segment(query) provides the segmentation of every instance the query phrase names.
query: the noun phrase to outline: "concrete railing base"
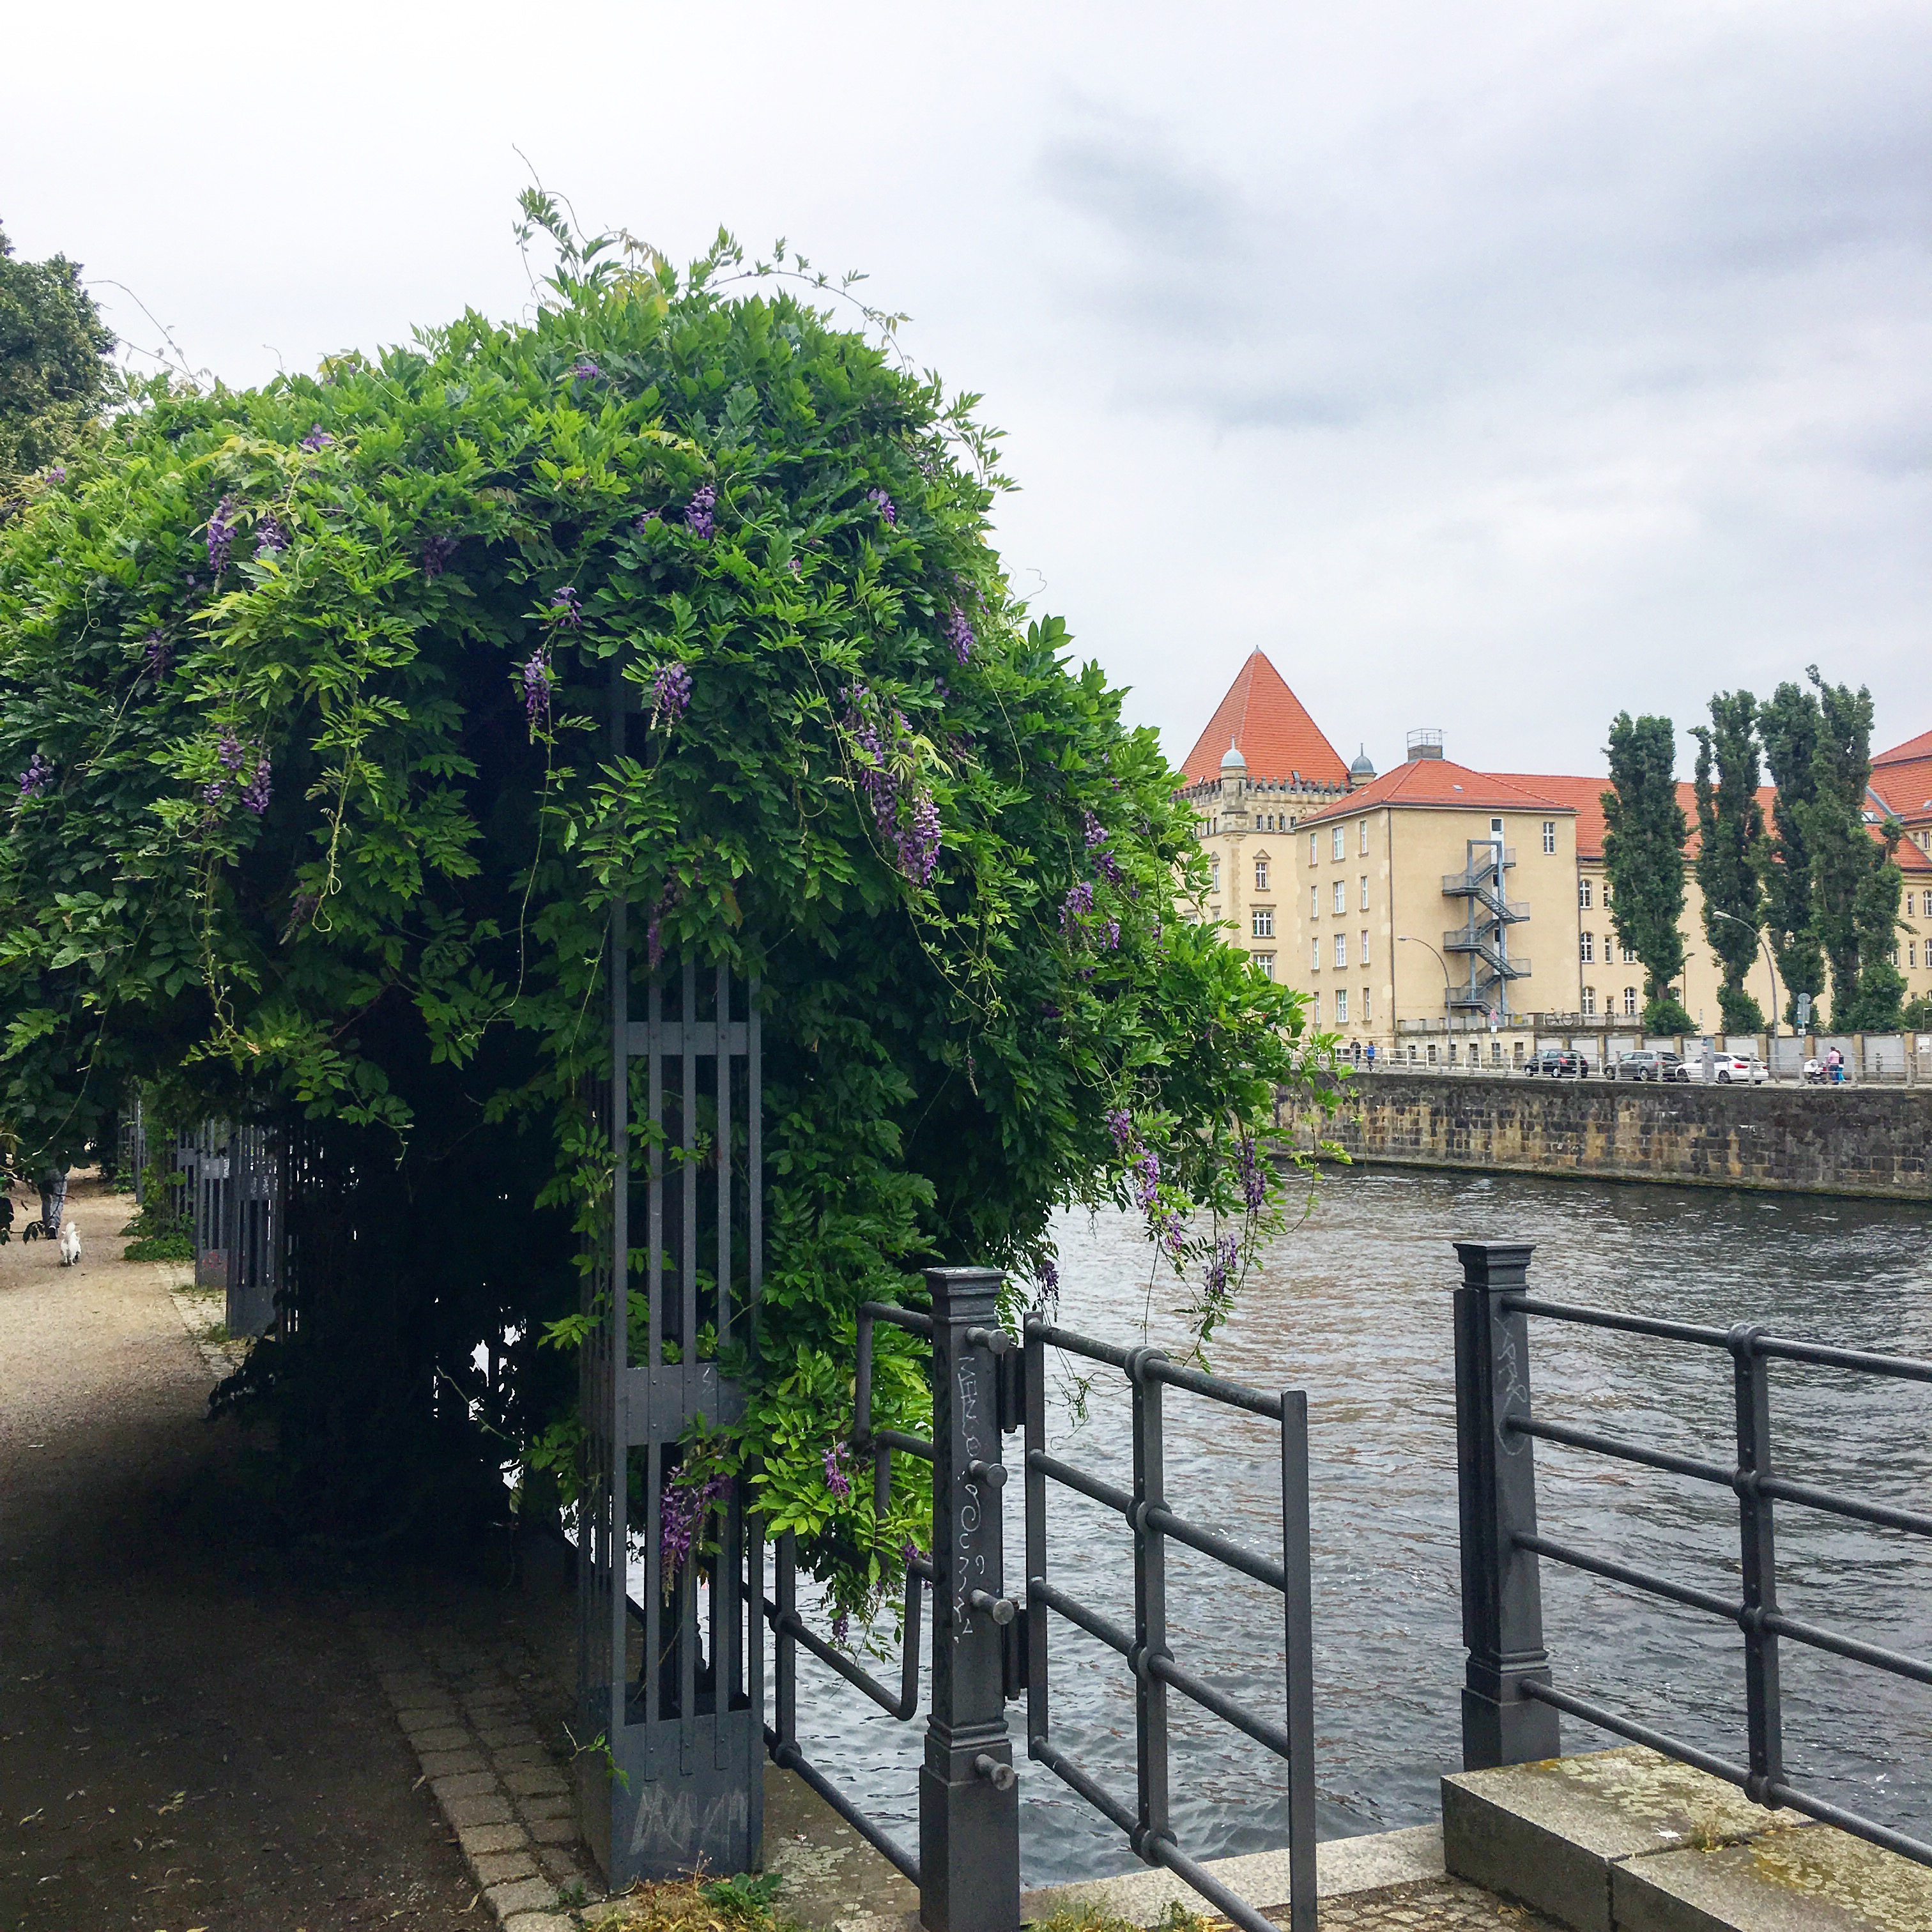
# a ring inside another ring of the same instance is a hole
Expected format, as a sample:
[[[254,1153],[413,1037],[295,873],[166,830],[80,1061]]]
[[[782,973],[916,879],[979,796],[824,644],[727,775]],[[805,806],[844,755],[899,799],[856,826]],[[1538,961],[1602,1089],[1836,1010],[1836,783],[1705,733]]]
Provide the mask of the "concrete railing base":
[[[1790,1811],[1769,1811],[1749,1803],[1734,1786],[1639,1747],[1444,1777],[1442,1784],[1444,1859],[1449,1872],[1529,1905],[1580,1932],[1924,1932],[1932,1925],[1932,1871]]]

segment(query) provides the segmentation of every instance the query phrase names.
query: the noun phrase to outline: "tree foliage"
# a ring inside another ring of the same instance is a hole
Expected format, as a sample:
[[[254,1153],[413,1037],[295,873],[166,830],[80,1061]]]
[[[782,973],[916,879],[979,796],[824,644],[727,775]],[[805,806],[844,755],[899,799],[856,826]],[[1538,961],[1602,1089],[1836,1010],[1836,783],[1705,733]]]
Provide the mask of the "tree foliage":
[[[1669,718],[1620,713],[1612,724],[1607,752],[1612,789],[1601,794],[1606,816],[1605,869],[1612,891],[1612,920],[1622,944],[1643,964],[1646,976],[1645,1025],[1654,1032],[1688,1031],[1691,1022],[1671,988],[1684,968],[1684,950],[1680,926],[1685,896],[1683,848],[1688,827],[1675,790],[1675,730]]]
[[[19,261],[4,231],[0,231],[0,522],[20,508],[32,478],[75,454],[112,388],[114,371],[105,358],[115,346],[115,338],[100,319],[94,302],[80,283],[79,266],[58,255],[41,262]]]
[[[1722,1026],[1726,1032],[1756,1032],[1765,1024],[1762,1012],[1745,983],[1758,958],[1765,895],[1762,881],[1766,833],[1758,791],[1760,779],[1760,754],[1755,733],[1756,706],[1750,692],[1741,691],[1712,696],[1710,725],[1693,728],[1700,747],[1695,768],[1695,791],[1700,836],[1695,871],[1702,896],[1706,935],[1724,971],[1718,995]]]
[[[398,1360],[397,1403],[457,1387],[435,1426],[496,1430],[516,1455],[568,1462],[568,1435],[538,1339],[574,1340],[566,1276],[609,1224],[610,1160],[586,1102],[608,1060],[602,1006],[608,910],[624,895],[648,965],[722,962],[764,988],[770,1246],[748,1422],[720,1456],[752,1459],[770,1522],[805,1533],[856,1604],[892,1569],[902,1532],[829,1479],[849,1412],[851,1325],[860,1300],[916,1292],[916,1268],[939,1260],[992,1263],[1051,1293],[1054,1208],[1110,1199],[1136,1208],[1208,1336],[1284,1188],[1267,1154],[1276,1086],[1325,1092],[1300,1000],[1173,909],[1176,884],[1205,885],[1189,812],[1151,730],[1130,730],[1098,667],[1070,664],[1066,628],[1016,603],[987,540],[996,443],[973,410],[816,309],[808,264],[746,262],[728,237],[682,276],[634,243],[577,238],[546,198],[530,196],[526,226],[554,238],[559,265],[528,323],[500,326],[472,313],[403,346],[244,392],[148,385],[96,472],[38,502],[0,543],[0,752],[17,786],[0,842],[0,1110],[37,1146],[84,1138],[128,1078],[166,1076],[200,1106],[277,1096],[388,1151],[404,1220],[382,1334]],[[883,1420],[918,1426],[919,1378],[882,1372]],[[604,722],[614,676],[633,710],[621,755]],[[502,1352],[505,1372],[480,1385],[469,1364],[479,1342]],[[316,1410],[316,1442],[377,1426]],[[262,1372],[292,1402],[293,1359]]]
[[[1814,920],[1812,856],[1806,830],[1806,815],[1816,796],[1816,759],[1822,723],[1816,698],[1802,685],[1786,681],[1759,710],[1759,727],[1774,787],[1773,830],[1763,854],[1766,927],[1786,998],[1786,1023],[1797,1024],[1797,1000],[1803,994],[1816,1000],[1824,986],[1824,962]]]

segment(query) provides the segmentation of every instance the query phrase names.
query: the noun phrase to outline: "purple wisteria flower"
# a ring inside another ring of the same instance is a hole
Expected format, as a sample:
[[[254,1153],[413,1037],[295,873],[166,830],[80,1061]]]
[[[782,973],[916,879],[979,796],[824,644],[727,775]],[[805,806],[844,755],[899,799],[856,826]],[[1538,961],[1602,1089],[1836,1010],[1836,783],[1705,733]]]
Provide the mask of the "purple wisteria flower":
[[[943,634],[961,664],[969,661],[976,639],[974,628],[964,610],[958,603],[951,605]]]
[[[888,761],[885,736],[871,707],[869,691],[861,684],[848,688],[844,727],[856,754],[859,785],[871,805],[879,832],[892,847],[898,870],[915,884],[929,882],[940,850],[941,823],[936,803],[923,788],[904,787]],[[894,736],[908,730],[905,718],[895,708],[890,715]]]
[[[520,669],[528,724],[534,730],[540,719],[548,720],[550,711],[552,680],[549,662],[543,650],[539,648]]]
[[[158,682],[166,673],[171,661],[171,646],[159,628],[150,629],[145,639],[142,656],[144,668]]]
[[[1210,1297],[1220,1298],[1227,1293],[1230,1276],[1238,1261],[1238,1244],[1233,1236],[1217,1238],[1204,1272],[1203,1287]]]
[[[1082,880],[1070,889],[1063,902],[1060,915],[1062,933],[1070,936],[1084,923],[1086,916],[1091,913],[1094,904],[1094,887],[1090,882]]]
[[[318,422],[314,425],[310,431],[300,440],[298,446],[304,450],[314,452],[333,444],[337,440]]]
[[[460,536],[432,535],[424,539],[421,554],[422,568],[425,580],[433,581],[443,574],[461,542]]]
[[[1117,919],[1109,919],[1106,923],[1104,932],[1107,950],[1118,950],[1121,934],[1120,922]]]
[[[674,1480],[662,1492],[661,1510],[662,1574],[666,1594],[669,1594],[674,1580],[688,1559],[704,1518],[728,1486],[729,1478],[718,1473],[700,1484],[685,1484]]]
[[[578,359],[572,367],[568,373],[572,377],[580,380],[594,380],[602,377],[602,372],[599,366],[586,356]]]
[[[1059,1280],[1056,1262],[1051,1257],[1042,1260],[1038,1268],[1036,1276],[1039,1285],[1049,1297],[1057,1297],[1059,1292]]]
[[[1129,1168],[1130,1187],[1137,1206],[1144,1212],[1151,1212],[1156,1205],[1161,1169],[1158,1154],[1152,1149],[1142,1148]]]
[[[547,620],[559,626],[572,628],[580,628],[581,622],[580,602],[574,586],[567,585],[560,587],[551,595]]]
[[[887,492],[884,488],[875,488],[866,493],[867,498],[878,506],[884,520],[889,526],[896,525],[896,507]]]
[[[1258,1212],[1265,1202],[1267,1196],[1267,1178],[1256,1156],[1253,1141],[1244,1138],[1239,1144],[1238,1164],[1245,1202],[1250,1213]]]
[[[274,554],[286,550],[290,540],[281,524],[272,513],[265,513],[256,520],[256,539],[258,555],[263,553]]]
[[[1108,1109],[1103,1117],[1104,1123],[1108,1130],[1118,1151],[1124,1152],[1132,1138],[1132,1127],[1130,1112],[1123,1106]]]
[[[226,794],[227,785],[226,780],[216,779],[202,787],[200,795],[204,803],[209,806],[217,804]]]
[[[244,754],[239,740],[231,729],[224,729],[218,742],[217,752],[218,761],[224,770],[231,774],[238,772],[244,761]]]
[[[920,796],[912,809],[910,824],[900,842],[900,867],[909,879],[922,886],[929,882],[936,865],[941,844],[941,822],[937,804],[928,794]]]
[[[847,1445],[841,1441],[828,1446],[821,1454],[826,1490],[835,1499],[842,1501],[849,1498],[852,1492],[852,1484],[843,1466],[848,1454]]]
[[[1179,1261],[1185,1250],[1185,1228],[1178,1211],[1166,1207],[1150,1214],[1150,1232],[1174,1259]]]
[[[668,729],[680,722],[688,706],[692,688],[692,679],[688,668],[678,662],[661,666],[654,674],[652,684],[653,723],[662,722]]]
[[[634,526],[634,532],[640,536],[645,534],[651,526],[662,522],[662,511],[654,508],[646,512],[638,517]]]
[[[842,1646],[848,1644],[850,1634],[850,1614],[842,1610],[835,1616],[832,1626],[832,1636],[836,1642]]]
[[[241,792],[241,800],[244,807],[258,818],[266,814],[272,796],[272,776],[270,760],[266,752],[259,755],[252,776]]]
[[[1117,860],[1110,849],[1102,848],[1094,854],[1094,862],[1097,871],[1111,883],[1118,885],[1122,883],[1123,876]]]
[[[706,484],[694,491],[684,512],[685,525],[698,537],[709,540],[715,532],[716,488]]]
[[[232,496],[224,495],[209,520],[206,532],[206,550],[209,566],[218,578],[226,568],[234,538],[236,506]]]
[[[1090,810],[1083,810],[1084,844],[1090,851],[1106,844],[1108,835],[1103,824]]]
[[[37,751],[31,754],[29,762],[20,775],[19,782],[19,797],[23,800],[39,794],[52,779],[54,769]]]
[[[65,482],[68,473],[65,466],[56,464],[50,467],[44,473],[44,481],[50,484],[56,484]]]

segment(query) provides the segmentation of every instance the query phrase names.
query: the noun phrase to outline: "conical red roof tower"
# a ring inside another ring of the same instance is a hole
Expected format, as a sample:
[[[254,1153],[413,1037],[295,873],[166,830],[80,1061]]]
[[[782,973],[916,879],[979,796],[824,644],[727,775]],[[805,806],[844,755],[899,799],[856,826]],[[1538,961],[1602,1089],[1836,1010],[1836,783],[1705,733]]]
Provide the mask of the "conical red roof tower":
[[[1182,767],[1190,784],[1218,779],[1222,760],[1232,742],[1242,752],[1250,780],[1287,781],[1296,772],[1305,784],[1348,787],[1349,770],[1265,654],[1258,648],[1250,654]]]

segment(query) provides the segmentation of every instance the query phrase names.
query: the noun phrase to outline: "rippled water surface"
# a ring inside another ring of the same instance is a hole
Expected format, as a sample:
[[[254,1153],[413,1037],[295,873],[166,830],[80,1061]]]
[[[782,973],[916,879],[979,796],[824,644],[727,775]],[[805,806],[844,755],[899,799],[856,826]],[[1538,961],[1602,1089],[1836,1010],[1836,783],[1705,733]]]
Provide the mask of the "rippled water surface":
[[[1450,1291],[1457,1276],[1451,1238],[1525,1238],[1537,1244],[1531,1283],[1544,1296],[1724,1326],[1739,1319],[1850,1346],[1932,1357],[1932,1216],[1903,1207],[1526,1179],[1360,1172],[1324,1180],[1312,1218],[1275,1246],[1214,1350],[1218,1372],[1266,1388],[1304,1388],[1310,1398],[1319,1821],[1324,1838],[1390,1828],[1434,1816],[1439,1773],[1460,1768],[1460,1640]],[[1546,1634],[1558,1682],[1735,1760],[1744,1756],[1741,1640],[1734,1628],[1544,1564]],[[1786,1769],[1824,1795],[1925,1836],[1932,1832],[1932,1692],[1786,1642],[1782,1647]],[[1538,1414],[1725,1462],[1735,1455],[1728,1355],[1533,1321],[1531,1368]],[[1538,1444],[1539,1503],[1544,1532],[1726,1594],[1736,1591],[1736,1506],[1726,1491]],[[1932,1389],[1776,1363],[1772,1370],[1775,1456],[1786,1472],[1920,1509],[1932,1501]],[[1922,1657],[1932,1654],[1932,1550],[1921,1540],[1779,1505],[1780,1592],[1786,1611]],[[1172,1390],[1166,1395],[1167,1489],[1175,1510],[1260,1549],[1280,1550],[1278,1436],[1271,1425]],[[1183,1848],[1201,1856],[1274,1847],[1286,1840],[1281,1768],[1268,1754],[1173,1695],[1172,1808]],[[1279,1720],[1282,1706],[1280,1599],[1261,1586],[1169,1544],[1169,1638],[1178,1659]],[[898,1726],[802,1658],[800,1730],[808,1753],[874,1815],[913,1842],[922,1721]],[[1179,1343],[1134,1221],[1078,1216],[1059,1228],[1064,1325],[1117,1342]],[[1132,1682],[1120,1659],[1055,1619],[1052,1676],[1056,1741],[1132,1805],[1134,1786]],[[1022,1763],[1021,1788],[1024,1880],[1030,1885],[1128,1868],[1122,1837],[1040,1766]],[[1130,1626],[1131,1545],[1117,1516],[1058,1489],[1052,1500],[1050,1566],[1055,1582]],[[1123,1485],[1130,1480],[1126,1383],[1104,1369],[1082,1390],[1069,1375],[1053,1392],[1054,1452]],[[1007,1489],[1010,1588],[1022,1577],[1019,1483]],[[1618,1742],[1566,1718],[1566,1750]]]

